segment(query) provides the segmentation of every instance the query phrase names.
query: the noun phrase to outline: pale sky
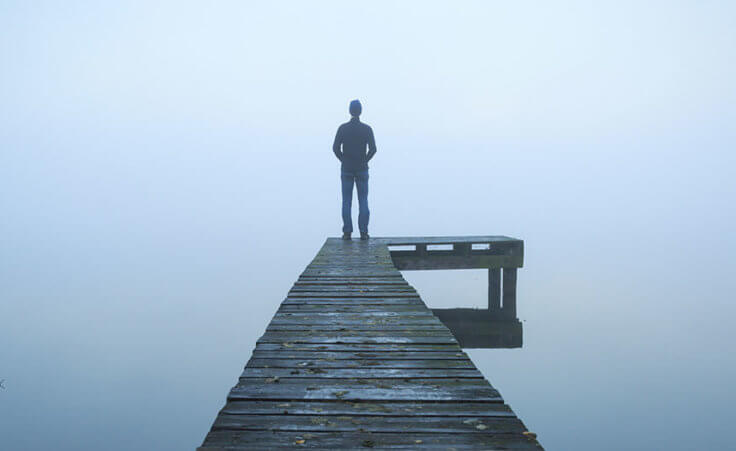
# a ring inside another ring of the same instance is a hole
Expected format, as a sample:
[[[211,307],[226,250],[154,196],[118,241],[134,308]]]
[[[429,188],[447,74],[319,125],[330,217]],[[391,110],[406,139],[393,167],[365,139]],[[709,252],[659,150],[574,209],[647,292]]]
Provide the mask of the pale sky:
[[[475,362],[548,449],[635,449],[631,443],[599,439],[615,422],[643,448],[691,449],[706,442],[713,449],[731,441],[723,432],[732,422],[734,364],[725,356],[733,343],[735,228],[736,8],[732,2],[257,2],[0,2],[0,339],[0,444],[13,448],[190,449],[199,445],[272,313],[327,236],[340,235],[339,165],[330,149],[337,126],[348,119],[348,101],[360,98],[364,120],[373,127],[379,152],[371,163],[371,233],[375,235],[508,235],[526,240],[526,267],[519,272],[519,310],[525,322],[525,349],[474,353]],[[469,306],[482,298],[482,277],[408,275],[431,306]],[[710,423],[680,424],[696,411],[714,413]],[[603,394],[599,388],[616,384],[622,392]],[[575,411],[572,423],[560,420]]]

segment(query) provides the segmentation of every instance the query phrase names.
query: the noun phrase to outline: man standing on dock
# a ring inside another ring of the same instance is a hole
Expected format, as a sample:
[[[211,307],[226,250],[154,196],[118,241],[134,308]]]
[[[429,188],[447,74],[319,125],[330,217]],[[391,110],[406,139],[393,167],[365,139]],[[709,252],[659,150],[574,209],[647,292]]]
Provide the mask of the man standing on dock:
[[[368,192],[368,163],[376,152],[376,147],[373,132],[370,126],[360,121],[359,117],[362,111],[362,106],[358,100],[353,100],[348,107],[351,117],[350,121],[339,126],[333,145],[333,151],[341,163],[343,239],[350,240],[353,228],[351,214],[353,185],[357,186],[357,193],[359,205],[359,212],[358,223],[361,239],[366,241],[369,237],[368,233],[369,211],[367,198]]]

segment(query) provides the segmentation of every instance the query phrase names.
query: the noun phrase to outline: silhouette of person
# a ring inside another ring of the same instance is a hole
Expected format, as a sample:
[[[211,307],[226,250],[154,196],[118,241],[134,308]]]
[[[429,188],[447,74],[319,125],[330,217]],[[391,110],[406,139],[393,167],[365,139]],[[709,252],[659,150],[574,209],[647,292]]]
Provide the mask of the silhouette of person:
[[[368,194],[368,163],[376,153],[376,147],[372,128],[358,119],[363,109],[358,99],[350,101],[349,110],[351,117],[350,121],[339,126],[333,145],[333,152],[341,162],[343,240],[350,240],[353,229],[351,213],[353,185],[357,186],[357,194],[359,205],[358,225],[361,239],[366,241],[369,237],[368,233],[369,211],[367,198]]]

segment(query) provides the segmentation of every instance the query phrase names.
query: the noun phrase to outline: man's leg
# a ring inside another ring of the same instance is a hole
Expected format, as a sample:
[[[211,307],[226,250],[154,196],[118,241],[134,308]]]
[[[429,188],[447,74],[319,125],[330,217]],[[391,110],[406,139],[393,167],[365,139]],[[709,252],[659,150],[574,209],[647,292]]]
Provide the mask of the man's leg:
[[[349,172],[341,172],[342,194],[342,207],[343,229],[343,233],[351,234],[353,229],[351,214],[353,186],[355,179],[354,174]]]
[[[356,173],[356,182],[359,205],[359,216],[358,221],[359,229],[362,234],[368,234],[368,226],[370,214],[368,206],[368,182],[369,176],[367,170]]]

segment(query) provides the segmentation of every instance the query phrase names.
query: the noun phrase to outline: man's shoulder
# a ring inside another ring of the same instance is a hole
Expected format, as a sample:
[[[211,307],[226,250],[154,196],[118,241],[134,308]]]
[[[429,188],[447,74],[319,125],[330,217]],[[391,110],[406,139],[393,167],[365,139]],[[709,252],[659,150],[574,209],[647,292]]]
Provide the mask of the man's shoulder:
[[[357,132],[360,130],[372,132],[372,128],[367,124],[363,122],[349,121],[342,124],[338,127],[338,131],[353,130],[351,131]]]

